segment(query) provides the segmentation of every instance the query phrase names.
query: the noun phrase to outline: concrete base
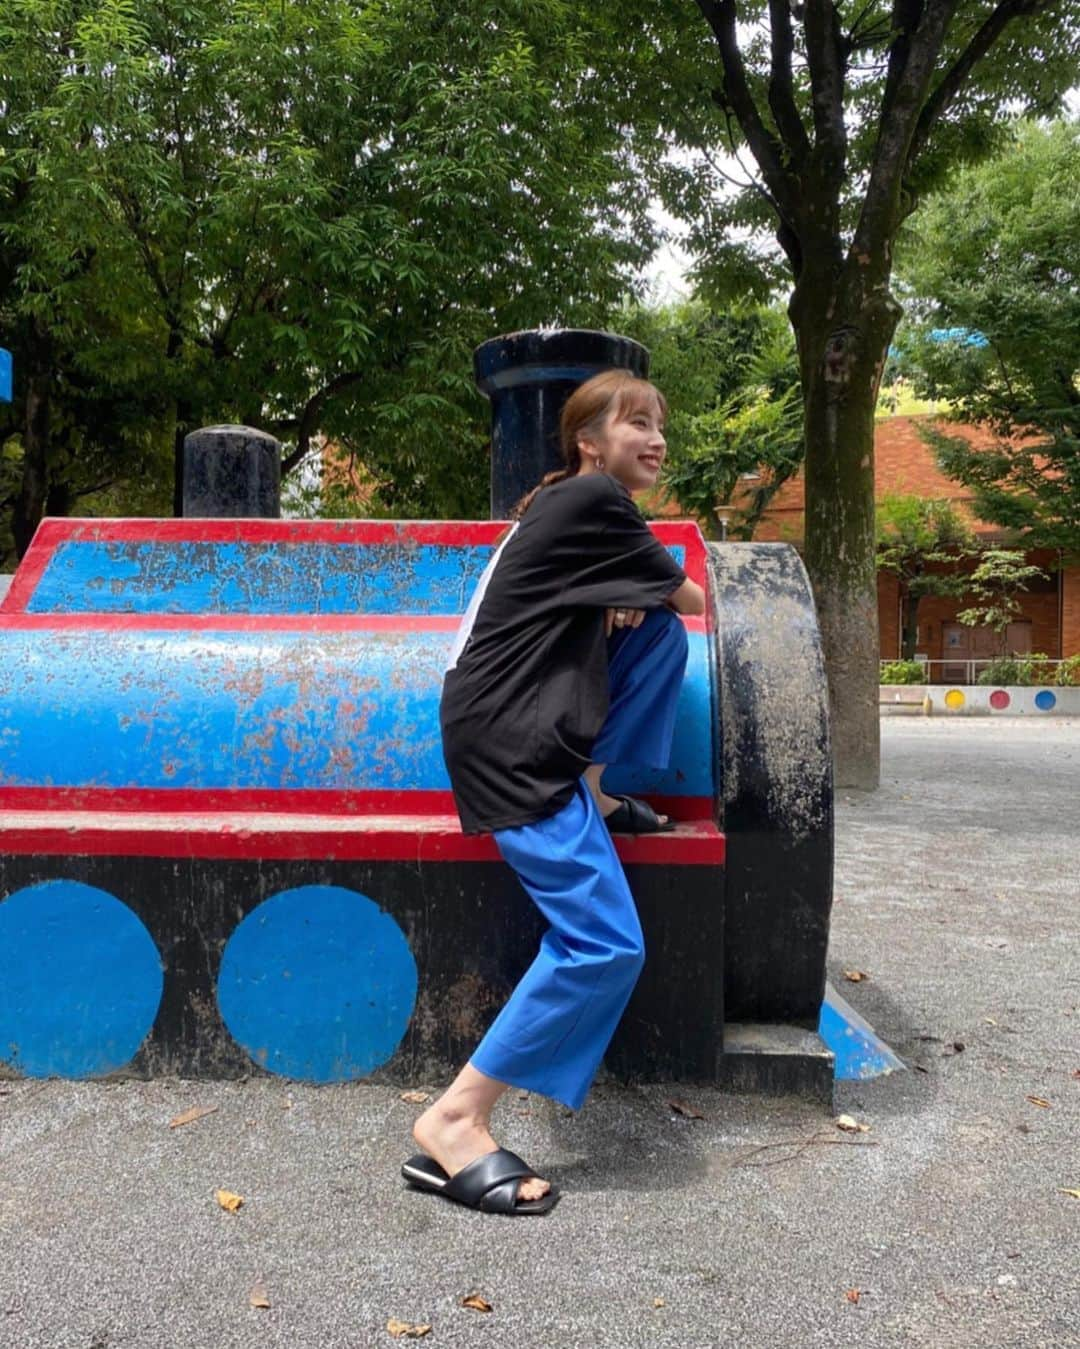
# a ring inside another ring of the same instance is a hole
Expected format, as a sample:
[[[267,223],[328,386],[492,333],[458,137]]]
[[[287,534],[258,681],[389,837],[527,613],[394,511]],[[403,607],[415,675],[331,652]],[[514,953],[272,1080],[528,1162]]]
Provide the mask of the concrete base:
[[[834,1055],[816,1032],[791,1024],[730,1023],[725,1026],[724,1051],[717,1065],[716,1084],[732,1092],[759,1095],[795,1095],[815,1100],[833,1109]]]

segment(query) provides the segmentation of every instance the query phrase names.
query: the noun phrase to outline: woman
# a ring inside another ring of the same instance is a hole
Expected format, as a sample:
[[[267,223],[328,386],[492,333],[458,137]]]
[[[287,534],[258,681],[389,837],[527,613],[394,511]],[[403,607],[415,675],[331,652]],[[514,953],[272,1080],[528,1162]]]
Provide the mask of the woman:
[[[489,1130],[492,1107],[510,1085],[550,1096],[575,1109],[580,1108],[643,965],[644,950],[637,912],[610,837],[611,831],[646,832],[675,827],[642,802],[605,795],[600,786],[604,766],[612,762],[666,766],[688,645],[678,614],[704,613],[704,594],[649,531],[630,495],[654,486],[665,455],[663,398],[651,383],[611,370],[584,383],[566,402],[559,429],[566,468],[550,474],[518,506],[519,519],[482,578],[451,653],[440,709],[445,756],[464,833],[493,832],[498,848],[550,924],[535,960],[453,1084],[417,1121],[412,1133],[424,1152],[403,1165],[403,1174],[412,1184],[480,1209],[519,1215],[548,1212],[558,1193],[516,1155],[498,1147]]]

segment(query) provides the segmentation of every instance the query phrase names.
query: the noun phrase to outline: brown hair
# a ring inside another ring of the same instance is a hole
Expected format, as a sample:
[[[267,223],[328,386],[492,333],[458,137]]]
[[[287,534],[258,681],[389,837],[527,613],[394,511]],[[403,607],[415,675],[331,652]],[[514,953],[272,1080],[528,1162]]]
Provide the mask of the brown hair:
[[[566,467],[547,473],[540,482],[518,502],[511,513],[512,518],[520,519],[539,492],[547,486],[577,475],[581,467],[580,438],[598,437],[609,415],[613,413],[616,420],[627,418],[642,404],[658,404],[662,417],[666,417],[667,407],[664,397],[654,385],[624,369],[613,369],[601,373],[584,382],[571,394],[563,408],[560,420],[560,448]]]

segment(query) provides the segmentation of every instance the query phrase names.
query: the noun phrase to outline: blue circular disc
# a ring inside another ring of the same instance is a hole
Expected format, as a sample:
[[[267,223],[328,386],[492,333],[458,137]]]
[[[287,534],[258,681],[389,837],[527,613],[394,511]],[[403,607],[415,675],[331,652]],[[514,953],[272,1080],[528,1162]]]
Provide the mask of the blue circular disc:
[[[219,1010],[230,1033],[257,1063],[276,1074],[322,1083],[363,1078],[394,1055],[414,1011],[417,987],[417,968],[406,937],[394,919],[364,894],[341,887],[310,884],[271,896],[245,917],[230,937],[223,954],[218,984]]]
[[[74,880],[51,880],[17,890],[0,903],[0,1061],[28,1077],[91,1077],[110,1073],[129,1063],[152,1026],[161,1000],[163,975],[159,952],[145,926],[126,904],[104,890]]]
[[[1035,705],[1039,710],[1048,711],[1052,710],[1055,706],[1057,700],[1055,694],[1049,690],[1043,689],[1036,694],[1034,699]]]

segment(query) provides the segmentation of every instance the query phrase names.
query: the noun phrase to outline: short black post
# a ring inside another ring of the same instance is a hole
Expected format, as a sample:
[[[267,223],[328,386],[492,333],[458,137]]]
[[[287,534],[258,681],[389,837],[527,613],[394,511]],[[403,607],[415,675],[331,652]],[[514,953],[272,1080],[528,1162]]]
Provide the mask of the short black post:
[[[473,354],[476,384],[492,403],[491,518],[504,520],[518,500],[548,472],[562,465],[558,442],[559,417],[566,400],[579,385],[604,370],[621,367],[640,377],[648,377],[649,350],[633,339],[595,330],[564,329],[547,331],[529,330],[497,337],[480,345]]]
[[[184,439],[183,490],[182,514],[186,518],[279,518],[280,511],[281,445],[272,435],[247,426],[224,425],[201,428],[188,434]]]

